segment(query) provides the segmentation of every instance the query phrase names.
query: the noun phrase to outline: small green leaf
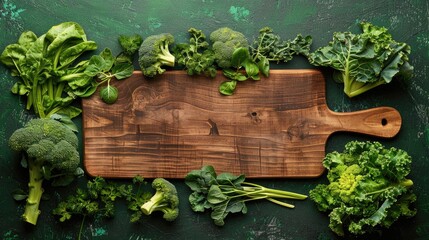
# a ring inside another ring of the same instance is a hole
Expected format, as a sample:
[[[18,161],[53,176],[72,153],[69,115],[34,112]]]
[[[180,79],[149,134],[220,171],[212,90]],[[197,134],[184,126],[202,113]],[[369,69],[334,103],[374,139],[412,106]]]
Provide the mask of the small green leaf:
[[[240,81],[244,81],[248,79],[248,77],[242,73],[240,72],[235,71],[230,69],[224,69],[223,71],[224,77],[225,75],[228,79],[233,80]]]
[[[211,204],[218,204],[228,200],[228,196],[225,195],[222,191],[218,185],[212,185],[210,188],[210,189],[207,196],[207,201]]]
[[[28,195],[28,193],[21,189],[17,189],[12,192],[12,193],[14,200],[19,201],[21,201],[27,199]]]
[[[222,83],[221,84],[219,87],[219,92],[224,95],[228,95],[228,96],[233,94],[235,90],[237,82],[238,81],[232,80],[230,81],[226,81]]]
[[[79,116],[82,111],[81,109],[73,106],[62,107],[58,112],[55,113],[67,116],[70,118],[73,118]]]
[[[258,63],[257,62],[259,70],[264,76],[269,77],[269,72],[270,68],[269,61],[266,57],[260,57]]]
[[[29,94],[30,90],[31,92],[31,87],[28,87],[24,85],[19,83],[20,82],[16,82],[12,87],[11,91],[13,94],[17,94],[22,96],[25,95]]]
[[[250,77],[252,78],[259,75],[259,68],[257,64],[251,60],[248,59],[243,63],[245,68],[246,74]]]
[[[105,48],[100,54],[100,55],[104,60],[104,64],[101,70],[104,72],[110,71],[111,67],[112,68],[115,61],[115,57],[113,56],[112,52],[109,48]]]
[[[84,176],[84,170],[81,168],[79,167],[75,170],[74,175],[76,177],[80,177]]]
[[[57,121],[61,122],[62,124],[70,129],[74,132],[78,132],[78,130],[77,126],[71,119],[68,115],[58,113],[54,113],[50,118]]]
[[[79,96],[77,97],[85,98],[91,96],[96,91],[97,87],[97,85],[91,85],[84,88],[80,88],[72,91],[74,95]]]
[[[97,76],[98,73],[102,72],[102,70],[105,64],[106,64],[104,59],[100,56],[99,55],[95,55],[90,58],[89,63],[84,72],[86,74],[93,77]]]
[[[132,64],[124,63],[118,63],[120,64],[115,64],[111,70],[112,74],[114,75],[117,80],[121,80],[129,77],[133,74],[134,68]]]
[[[244,47],[240,47],[240,48],[235,49],[232,56],[231,61],[232,66],[236,67],[237,68],[241,67],[245,61],[249,59],[250,57],[249,49]]]
[[[104,87],[100,90],[100,96],[103,101],[108,104],[112,104],[115,103],[118,98],[118,90],[116,87],[109,85],[108,85]]]

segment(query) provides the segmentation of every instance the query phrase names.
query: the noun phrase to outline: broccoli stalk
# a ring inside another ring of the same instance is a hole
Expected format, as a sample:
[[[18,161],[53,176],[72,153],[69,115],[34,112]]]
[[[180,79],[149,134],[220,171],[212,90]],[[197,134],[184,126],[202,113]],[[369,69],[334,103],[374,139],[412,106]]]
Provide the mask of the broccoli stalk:
[[[12,150],[24,153],[24,158],[29,169],[29,181],[28,185],[29,189],[26,206],[23,216],[23,220],[36,226],[38,217],[40,214],[39,205],[44,190],[42,186],[44,180],[51,180],[53,186],[62,186],[67,185],[73,180],[75,175],[82,172],[79,166],[80,160],[79,153],[77,149],[78,143],[78,138],[71,129],[56,120],[48,119],[33,119],[27,123],[24,127],[17,130],[13,133],[9,139],[9,145]]]
[[[24,213],[22,216],[25,221],[35,225],[40,214],[39,206],[44,189],[42,188],[43,178],[42,167],[31,159],[28,160],[29,176],[29,184],[28,182],[29,191]]]
[[[178,209],[179,201],[178,194],[176,189],[174,185],[168,181],[163,178],[155,178],[152,183],[152,187],[157,191],[151,198],[148,202],[144,203],[141,207],[142,212],[147,215],[151,214],[155,211],[160,211],[164,213],[163,218],[168,221],[172,221],[176,219],[179,213],[179,207]]]
[[[169,67],[174,67],[175,63],[175,57],[170,53],[169,48],[169,42],[165,41],[163,43],[159,45],[160,47],[160,53],[157,55],[160,63],[162,65],[171,66]]]

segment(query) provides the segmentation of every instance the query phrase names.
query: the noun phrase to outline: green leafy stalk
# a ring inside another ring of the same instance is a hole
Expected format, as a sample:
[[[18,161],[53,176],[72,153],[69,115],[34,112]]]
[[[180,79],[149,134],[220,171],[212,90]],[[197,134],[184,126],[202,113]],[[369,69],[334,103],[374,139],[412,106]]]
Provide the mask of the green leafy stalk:
[[[278,200],[281,199],[304,200],[308,196],[300,194],[282,190],[268,188],[254,183],[246,182],[244,175],[235,176],[229,173],[223,173],[218,176],[212,166],[205,166],[200,170],[192,170],[185,178],[185,183],[190,187],[193,192],[189,197],[189,201],[193,210],[197,212],[204,212],[206,208],[212,211],[211,216],[215,224],[219,226],[224,225],[224,220],[229,213],[247,213],[246,202],[265,199],[271,202],[287,208],[294,208],[294,205]]]

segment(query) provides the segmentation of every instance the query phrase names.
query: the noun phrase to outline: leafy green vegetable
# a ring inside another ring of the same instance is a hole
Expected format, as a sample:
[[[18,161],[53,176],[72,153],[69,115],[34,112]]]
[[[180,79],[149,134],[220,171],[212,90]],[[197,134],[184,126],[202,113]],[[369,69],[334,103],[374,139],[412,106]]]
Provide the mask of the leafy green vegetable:
[[[104,86],[106,87],[101,88],[100,93],[101,98],[104,102],[108,104],[112,104],[115,103],[118,98],[118,89],[115,87],[110,85]]]
[[[407,79],[412,77],[413,68],[409,62],[409,56],[411,49],[406,43],[396,42],[384,27],[378,27],[366,22],[361,22],[362,34],[354,34],[350,32],[334,32],[333,39],[327,46],[322,47],[309,55],[309,60],[311,64],[318,66],[325,66],[335,69],[334,80],[344,84],[344,93],[350,97],[354,97],[363,93],[380,85],[389,83],[396,77],[400,77]]]
[[[139,35],[133,35],[129,36],[121,35],[119,38],[119,42],[122,48],[122,52],[115,57],[110,49],[106,48],[98,55],[94,55],[88,60],[83,62],[70,71],[65,75],[60,78],[60,81],[67,81],[72,89],[75,90],[74,95],[81,97],[87,97],[92,95],[98,87],[106,83],[106,85],[100,91],[100,97],[105,103],[112,104],[116,101],[119,95],[118,89],[110,84],[112,79],[121,80],[125,79],[131,76],[134,70],[133,63],[133,58],[141,42],[141,36],[139,39]]]
[[[80,114],[80,110],[70,105],[74,99],[74,93],[79,89],[68,87],[67,82],[59,81],[60,77],[73,69],[72,65],[83,53],[97,48],[96,42],[88,41],[85,33],[81,26],[74,22],[64,22],[51,28],[44,34],[38,37],[32,31],[26,31],[22,33],[17,43],[11,44],[6,47],[0,57],[0,61],[6,66],[11,69],[12,76],[18,76],[18,80],[11,89],[13,93],[27,97],[26,110],[33,109],[37,116],[43,118],[48,118],[54,113],[69,114],[70,119]]]
[[[223,45],[215,52],[218,64],[223,70],[223,73],[229,80],[222,83],[219,89],[222,94],[227,95],[233,95],[237,81],[244,81],[248,79],[260,80],[260,73],[267,77],[269,76],[270,64],[271,61],[277,62],[288,62],[296,55],[300,54],[306,56],[309,54],[312,41],[311,36],[302,37],[299,33],[294,40],[283,41],[278,35],[274,34],[271,28],[265,27],[260,30],[258,38],[254,43],[254,47],[243,43],[242,34],[230,35],[237,36],[239,40],[235,41],[239,43],[231,47],[223,49]],[[226,30],[218,31],[216,36],[221,42],[226,40],[220,35],[226,32]],[[215,51],[214,43],[213,48]]]
[[[175,63],[175,57],[170,52],[169,48],[174,42],[174,38],[171,34],[167,33],[160,33],[162,34],[152,35],[144,39],[139,49],[139,64],[141,68],[144,75],[149,77],[153,77],[166,71],[161,67],[166,66],[174,67]]]
[[[411,208],[411,204],[416,200],[416,196],[410,189],[413,184],[412,180],[406,178],[410,172],[411,158],[404,150],[393,148],[385,148],[380,142],[365,142],[353,141],[346,144],[345,149],[342,153],[336,152],[328,153],[323,161],[323,165],[328,171],[327,177],[330,184],[320,184],[310,191],[310,198],[316,203],[319,210],[325,212],[329,212],[330,222],[329,226],[336,234],[343,236],[348,233],[359,235],[374,231],[382,227],[389,228],[400,216],[413,217],[417,211]]]
[[[38,217],[40,214],[39,206],[43,191],[42,184],[44,180],[50,180],[53,186],[63,186],[67,185],[77,176],[83,174],[83,171],[79,168],[80,160],[78,149],[78,138],[72,130],[56,120],[48,119],[35,119],[31,120],[23,127],[15,131],[9,139],[9,145],[12,150],[23,153],[23,158],[26,160],[24,166],[27,166],[29,170],[29,191],[23,216],[23,220],[36,226]]]
[[[138,50],[143,41],[142,37],[139,35],[137,34],[133,34],[135,35],[126,36],[128,35],[120,35],[118,40],[123,50],[122,54],[123,54],[126,56],[132,57]]]
[[[281,40],[280,36],[274,33],[272,29],[268,27],[263,27],[265,28],[260,29],[258,37],[255,41],[253,46],[251,46],[251,57],[254,62],[258,65],[261,72],[264,76],[269,76],[269,62],[287,62],[293,59],[294,55],[301,55],[308,56],[310,52],[310,47],[312,43],[312,37],[310,36],[303,37],[300,33],[292,40]]]
[[[244,204],[248,201],[265,199],[279,205],[290,208],[294,208],[294,205],[278,200],[279,199],[288,199],[303,200],[308,196],[291,192],[267,188],[250,182],[245,182],[245,175],[236,176],[232,174],[228,173],[217,174],[212,166],[204,166],[199,170],[194,170],[188,173],[185,179],[185,183],[193,192],[189,197],[189,201],[194,212],[203,212],[207,209],[211,209],[211,217],[216,225],[220,226],[224,226],[224,220],[229,213],[247,213],[247,206]]]
[[[133,178],[133,184],[118,184],[111,181],[107,181],[101,177],[97,177],[87,182],[86,189],[78,188],[75,194],[69,196],[66,200],[59,203],[54,209],[52,213],[59,217],[60,222],[64,222],[70,220],[74,216],[81,216],[82,220],[80,230],[78,234],[78,239],[82,238],[81,237],[84,223],[86,218],[97,216],[104,218],[109,218],[114,216],[115,212],[115,203],[120,199],[125,199],[128,203],[128,207],[133,213],[130,220],[132,222],[138,221],[142,215],[140,208],[140,205],[149,200],[152,194],[141,190],[141,185],[146,183],[142,177],[137,176]]]
[[[211,77],[216,77],[217,71],[215,64],[215,57],[214,53],[211,49],[209,44],[206,40],[205,34],[200,30],[191,27],[188,31],[190,35],[189,43],[183,43],[175,45],[173,49],[173,55],[175,56],[177,64],[184,66],[186,71],[188,75],[205,75]]]

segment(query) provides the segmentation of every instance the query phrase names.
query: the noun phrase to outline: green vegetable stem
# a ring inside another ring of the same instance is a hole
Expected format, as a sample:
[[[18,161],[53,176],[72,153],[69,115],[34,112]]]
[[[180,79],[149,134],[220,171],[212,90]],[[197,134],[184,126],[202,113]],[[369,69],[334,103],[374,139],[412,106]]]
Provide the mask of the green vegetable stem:
[[[189,201],[194,212],[203,212],[207,209],[211,209],[211,217],[214,221],[215,225],[224,226],[224,220],[229,213],[247,213],[247,209],[246,202],[251,201],[265,199],[281,206],[290,208],[294,208],[294,205],[284,202],[278,199],[283,199],[304,200],[308,196],[287,191],[267,188],[263,186],[245,181],[245,175],[236,176],[229,173],[223,173],[217,175],[212,166],[204,166],[199,170],[194,170],[188,173],[185,179],[185,183],[193,191],[189,197]]]

